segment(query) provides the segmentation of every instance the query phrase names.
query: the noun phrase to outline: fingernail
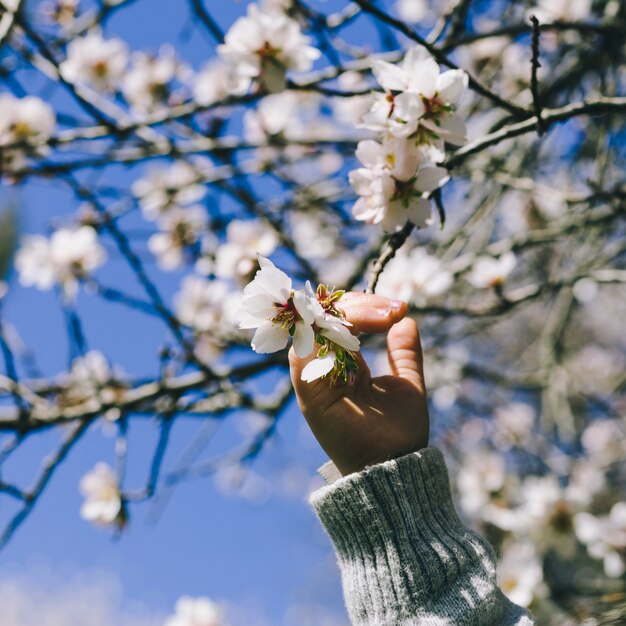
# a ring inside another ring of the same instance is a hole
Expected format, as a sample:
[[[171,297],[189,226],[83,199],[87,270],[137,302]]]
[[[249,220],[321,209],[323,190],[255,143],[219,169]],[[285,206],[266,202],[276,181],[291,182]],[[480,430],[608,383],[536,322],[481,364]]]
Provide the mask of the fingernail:
[[[402,300],[393,300],[391,304],[391,311],[394,312],[399,312],[404,304]]]

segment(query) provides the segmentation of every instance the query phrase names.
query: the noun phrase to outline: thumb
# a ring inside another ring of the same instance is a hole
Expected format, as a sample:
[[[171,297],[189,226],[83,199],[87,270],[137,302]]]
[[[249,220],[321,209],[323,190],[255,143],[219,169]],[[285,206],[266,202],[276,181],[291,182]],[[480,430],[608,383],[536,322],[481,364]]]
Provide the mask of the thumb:
[[[414,384],[423,392],[425,388],[423,369],[423,357],[419,331],[417,324],[413,319],[407,317],[396,324],[389,330],[387,341],[388,358],[392,374],[402,378]]]

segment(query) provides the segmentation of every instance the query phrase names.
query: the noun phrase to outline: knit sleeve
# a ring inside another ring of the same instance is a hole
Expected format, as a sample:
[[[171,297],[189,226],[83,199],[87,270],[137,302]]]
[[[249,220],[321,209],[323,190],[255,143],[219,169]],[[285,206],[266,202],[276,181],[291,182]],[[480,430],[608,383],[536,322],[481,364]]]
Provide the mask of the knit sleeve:
[[[310,495],[310,501],[333,543],[341,572],[345,601],[353,626],[531,626],[533,622],[528,613],[508,600],[497,586],[495,560],[491,546],[480,536],[463,525],[457,515],[452,502],[447,471],[441,452],[433,448],[427,448],[344,477]]]

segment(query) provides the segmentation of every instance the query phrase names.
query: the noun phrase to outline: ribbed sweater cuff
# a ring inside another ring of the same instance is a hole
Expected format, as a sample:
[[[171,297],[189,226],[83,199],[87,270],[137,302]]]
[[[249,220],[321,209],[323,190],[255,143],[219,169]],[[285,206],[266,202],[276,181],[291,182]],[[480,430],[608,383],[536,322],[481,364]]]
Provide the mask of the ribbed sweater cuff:
[[[440,450],[428,448],[367,468],[361,472],[346,476],[310,495],[310,501],[335,546],[342,577],[347,607],[353,624],[374,626],[430,623],[427,618],[452,619],[451,623],[501,624],[506,601],[495,584],[495,566],[492,552],[487,543],[460,522],[452,502],[446,465]],[[480,606],[481,619],[470,616]]]

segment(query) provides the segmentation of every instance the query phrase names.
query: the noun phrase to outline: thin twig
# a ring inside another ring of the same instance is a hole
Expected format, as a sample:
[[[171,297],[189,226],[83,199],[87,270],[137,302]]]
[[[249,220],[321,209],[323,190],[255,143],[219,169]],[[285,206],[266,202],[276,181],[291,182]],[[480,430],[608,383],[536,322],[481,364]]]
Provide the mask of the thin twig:
[[[531,77],[531,90],[533,101],[533,107],[537,122],[537,131],[540,137],[543,135],[546,129],[541,116],[541,107],[539,95],[538,70],[541,66],[539,59],[540,49],[540,31],[539,22],[536,16],[532,15],[530,18],[532,25],[532,42],[531,46],[532,50],[531,66],[532,70]]]

